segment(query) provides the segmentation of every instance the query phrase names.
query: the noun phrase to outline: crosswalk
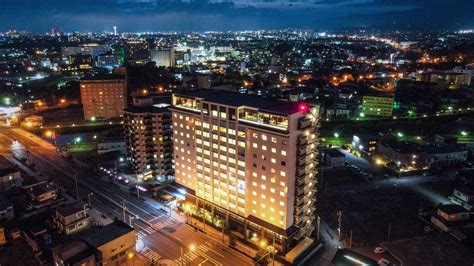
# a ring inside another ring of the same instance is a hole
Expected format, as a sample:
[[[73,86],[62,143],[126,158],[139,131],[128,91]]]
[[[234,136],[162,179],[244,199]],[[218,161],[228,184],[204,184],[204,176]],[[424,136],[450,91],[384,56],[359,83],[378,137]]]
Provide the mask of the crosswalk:
[[[138,226],[140,230],[139,229],[137,233],[139,238],[143,238],[156,232],[156,231],[163,230],[163,228],[170,226],[176,223],[176,221],[171,219],[166,219],[168,220],[160,220],[152,221],[151,225],[145,227],[141,226]]]
[[[160,259],[161,257],[157,252],[153,250],[148,248],[149,247],[145,247],[140,253],[149,260],[152,261],[156,261]]]
[[[185,251],[183,247],[183,255],[173,260],[177,265],[181,265],[190,263],[200,258],[202,258],[195,263],[202,262],[198,264],[220,266],[224,265],[218,261],[208,255],[211,252],[215,252],[213,248],[216,244],[211,241],[206,241],[195,247],[193,251],[186,249]],[[163,230],[167,227],[169,227],[178,223],[175,219],[170,219],[162,220],[156,219],[148,221],[148,226],[137,224],[137,232],[138,238],[142,239],[150,235],[155,233],[160,230]],[[150,261],[156,261],[162,257],[155,251],[147,247],[145,247],[140,253]]]
[[[202,244],[196,247],[196,250],[192,252],[188,251],[178,258],[173,261],[178,265],[190,263],[199,257],[200,257],[204,258],[208,263],[217,266],[222,266],[223,264],[210,257],[205,254],[209,251],[212,250],[212,244],[208,242],[205,242],[205,244]]]

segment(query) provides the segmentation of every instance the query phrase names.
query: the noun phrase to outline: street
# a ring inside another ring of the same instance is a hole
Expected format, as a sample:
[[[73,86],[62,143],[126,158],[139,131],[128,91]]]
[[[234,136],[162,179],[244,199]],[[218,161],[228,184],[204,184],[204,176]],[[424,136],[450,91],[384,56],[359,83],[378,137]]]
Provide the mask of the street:
[[[34,163],[36,172],[42,173],[42,177],[49,177],[58,185],[66,190],[68,194],[74,197],[78,194],[79,198],[86,202],[90,199],[92,207],[101,212],[108,217],[121,219],[133,226],[137,230],[138,244],[138,251],[151,261],[170,260],[180,264],[188,263],[190,265],[253,265],[252,259],[216,241],[185,224],[185,219],[175,212],[171,215],[162,213],[157,206],[161,206],[156,201],[152,204],[148,202],[150,199],[139,198],[124,191],[118,185],[102,180],[98,175],[78,166],[57,154],[53,145],[30,133],[21,129],[0,128],[0,153],[17,158],[25,158],[30,165]]]

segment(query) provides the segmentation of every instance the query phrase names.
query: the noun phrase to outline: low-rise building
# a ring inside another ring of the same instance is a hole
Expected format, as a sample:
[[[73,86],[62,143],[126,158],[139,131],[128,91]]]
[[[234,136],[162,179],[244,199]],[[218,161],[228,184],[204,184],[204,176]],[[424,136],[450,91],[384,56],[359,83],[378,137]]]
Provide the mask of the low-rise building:
[[[379,141],[379,136],[370,134],[358,134],[353,136],[352,144],[353,148],[357,151],[363,156],[370,156],[374,153],[377,152]]]
[[[74,203],[69,203],[57,208],[54,215],[54,221],[55,225],[62,234],[68,235],[76,233],[81,231],[90,227],[91,223],[91,218],[88,214],[89,207],[85,204],[78,202],[72,202]]]
[[[126,143],[123,137],[105,137],[102,141],[98,143],[97,150],[97,152],[99,155],[111,152],[118,152],[121,154],[125,154],[126,152]]]
[[[43,117],[41,116],[36,115],[32,115],[24,118],[22,124],[21,122],[22,127],[31,128],[37,128],[42,126],[44,121]]]
[[[427,163],[426,163],[429,168],[440,167],[450,167],[463,165],[466,162],[468,153],[467,150],[455,145],[451,145],[447,146],[431,146],[426,148],[426,154]]]
[[[432,82],[436,83],[441,86],[451,89],[455,89],[464,86],[469,86],[471,83],[471,76],[467,73],[447,71],[428,71],[421,73],[417,74],[416,79],[418,81]]]
[[[338,150],[334,148],[332,149],[326,149],[322,151],[322,154],[324,162],[324,166],[330,167],[333,168],[342,167],[344,166],[345,158],[345,154]]]
[[[392,162],[396,163],[397,167],[402,168],[408,171],[424,168],[425,164],[425,152],[422,146],[412,142],[404,141],[388,140],[379,143],[378,148],[378,153],[385,159]]]
[[[57,245],[50,249],[53,257],[54,265],[59,266],[93,266],[97,265],[95,259],[94,250],[88,246],[85,242],[78,240],[71,240]]]
[[[462,226],[466,224],[469,218],[469,213],[466,209],[461,206],[454,204],[446,204],[448,205],[443,205],[437,208],[436,212],[431,218],[432,223],[443,231],[447,232],[452,230],[455,227]]]
[[[0,220],[11,220],[15,218],[14,210],[14,206],[13,205],[9,200],[2,198],[0,198]]]
[[[97,262],[100,265],[133,265],[136,256],[135,255],[136,233],[134,229],[122,222],[116,220],[116,222],[87,233],[81,238],[92,247],[94,248]]]
[[[460,187],[462,188],[458,188],[454,189],[453,194],[449,197],[452,202],[461,206],[467,210],[470,211],[474,211],[474,190],[473,190],[468,187]]]
[[[36,208],[39,208],[43,206],[47,205],[51,202],[57,199],[58,195],[58,191],[57,187],[52,184],[44,182],[40,182],[32,185],[26,186],[25,189],[27,190],[33,206]]]
[[[2,156],[0,156],[0,183],[1,181],[0,187],[1,185],[0,190],[4,192],[9,190],[14,187],[20,187],[23,180],[22,181],[20,170],[12,163]]]

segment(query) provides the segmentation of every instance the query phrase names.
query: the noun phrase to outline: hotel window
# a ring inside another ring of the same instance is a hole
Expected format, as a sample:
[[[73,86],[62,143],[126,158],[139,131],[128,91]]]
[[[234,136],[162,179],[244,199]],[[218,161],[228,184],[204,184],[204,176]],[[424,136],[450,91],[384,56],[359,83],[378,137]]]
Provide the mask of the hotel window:
[[[282,187],[285,187],[286,183],[285,185],[285,182],[281,181],[280,184]]]
[[[272,153],[276,153],[276,149],[274,148],[272,148],[271,151]]]
[[[262,183],[261,188],[264,190],[266,190],[266,185],[263,185]]]
[[[277,143],[277,139],[275,137],[271,137],[272,144],[273,143]]]
[[[258,134],[256,133],[252,133],[252,137],[255,139],[258,139]]]
[[[267,140],[267,136],[263,134],[261,136],[262,140],[266,141]]]
[[[264,199],[266,199],[266,195],[265,194],[261,194],[261,198]]]
[[[267,149],[268,148],[264,145],[262,145],[262,150],[266,151]]]
[[[279,195],[280,193],[280,196],[285,196],[285,193],[282,191],[280,191]]]
[[[287,152],[286,154],[286,151],[282,150],[281,153],[282,156],[286,156]]]
[[[282,216],[284,216],[284,212],[283,211],[279,211],[279,214]]]
[[[279,205],[280,203],[280,206],[285,206],[285,203],[282,201],[280,201]]]
[[[276,192],[274,188],[271,188],[270,191],[271,193],[275,193]]]
[[[253,145],[253,148],[258,148],[258,147],[257,143],[253,143],[252,147]]]

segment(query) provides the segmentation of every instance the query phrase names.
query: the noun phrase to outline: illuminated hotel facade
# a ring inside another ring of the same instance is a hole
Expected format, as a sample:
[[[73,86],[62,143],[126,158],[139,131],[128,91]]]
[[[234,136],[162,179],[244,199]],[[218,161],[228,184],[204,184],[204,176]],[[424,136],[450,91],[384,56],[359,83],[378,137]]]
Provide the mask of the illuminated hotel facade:
[[[222,219],[222,229],[246,242],[262,246],[273,245],[283,254],[287,253],[291,248],[303,238],[309,236],[314,229],[317,174],[318,109],[302,103],[284,102],[225,92],[216,92],[203,90],[185,94],[174,94],[172,101],[172,113],[176,182],[187,188],[187,194],[200,209]]]

